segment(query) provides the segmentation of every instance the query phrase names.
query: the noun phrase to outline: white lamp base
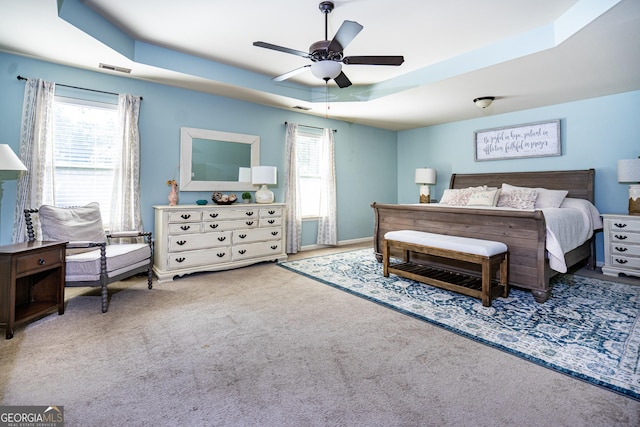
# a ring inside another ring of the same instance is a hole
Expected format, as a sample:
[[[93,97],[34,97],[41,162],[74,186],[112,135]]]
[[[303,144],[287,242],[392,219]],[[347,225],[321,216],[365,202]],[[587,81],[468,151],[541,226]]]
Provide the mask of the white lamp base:
[[[629,203],[628,207],[629,211],[629,215],[640,216],[640,185],[629,185]]]
[[[430,189],[429,185],[424,185],[420,186],[420,203],[430,203]]]
[[[273,192],[268,189],[266,184],[262,184],[261,188],[257,191],[255,193],[255,199],[256,203],[273,203],[274,199],[274,195]]]

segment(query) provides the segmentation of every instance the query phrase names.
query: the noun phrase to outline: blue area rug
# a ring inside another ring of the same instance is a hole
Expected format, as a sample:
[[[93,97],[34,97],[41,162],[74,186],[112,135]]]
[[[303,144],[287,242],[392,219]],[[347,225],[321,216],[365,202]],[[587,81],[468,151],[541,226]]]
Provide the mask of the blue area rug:
[[[536,303],[530,292],[512,289],[508,298],[496,298],[490,307],[484,307],[480,300],[393,275],[387,278],[382,276],[382,264],[377,262],[371,248],[281,263],[282,267],[414,317],[544,366],[636,399],[640,399],[640,287],[567,274],[556,276],[553,280],[552,296],[544,304]]]

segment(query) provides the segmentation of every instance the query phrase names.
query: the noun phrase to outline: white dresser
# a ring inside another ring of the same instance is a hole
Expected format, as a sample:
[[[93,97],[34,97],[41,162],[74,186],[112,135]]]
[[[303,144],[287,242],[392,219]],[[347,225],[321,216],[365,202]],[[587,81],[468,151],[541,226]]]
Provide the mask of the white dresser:
[[[171,280],[176,276],[197,272],[222,270],[241,267],[264,261],[283,261],[287,259],[285,248],[285,204],[264,204],[205,205],[155,206],[155,237],[153,270],[160,282]]]
[[[620,273],[640,277],[640,216],[606,214],[602,215],[604,222],[604,235],[605,263],[602,270],[605,275],[616,276]]]

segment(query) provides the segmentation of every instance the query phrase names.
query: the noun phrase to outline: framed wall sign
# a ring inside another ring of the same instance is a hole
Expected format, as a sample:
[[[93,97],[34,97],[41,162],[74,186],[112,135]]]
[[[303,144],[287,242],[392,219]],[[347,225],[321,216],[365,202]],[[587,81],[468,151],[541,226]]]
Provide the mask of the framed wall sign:
[[[560,119],[538,122],[514,126],[481,130],[474,132],[475,161],[482,161],[508,159],[556,156],[561,156]]]

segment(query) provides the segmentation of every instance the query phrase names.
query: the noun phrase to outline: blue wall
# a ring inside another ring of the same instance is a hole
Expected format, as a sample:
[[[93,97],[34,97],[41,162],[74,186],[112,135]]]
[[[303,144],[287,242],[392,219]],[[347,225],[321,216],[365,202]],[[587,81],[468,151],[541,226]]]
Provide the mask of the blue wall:
[[[145,229],[153,230],[153,205],[166,205],[169,191],[166,181],[180,175],[175,171],[179,161],[180,127],[191,127],[257,135],[261,136],[261,164],[278,166],[278,184],[269,188],[275,192],[276,201],[283,201],[284,175],[285,121],[320,127],[330,127],[335,129],[338,218],[338,240],[345,241],[371,236],[373,228],[373,214],[369,204],[374,201],[395,203],[397,186],[396,133],[389,131],[306,115],[295,112],[158,84],[58,65],[7,54],[0,53],[0,93],[2,97],[0,108],[0,143],[9,144],[15,151],[19,151],[20,126],[25,82],[16,79],[17,75],[38,78],[64,84],[120,93],[129,93],[143,97],[140,119],[141,155],[141,199]],[[15,180],[5,180],[4,195],[0,201],[0,244],[10,243],[12,233],[16,184]],[[303,225],[303,246],[315,244],[317,224],[313,221]],[[181,192],[179,204],[189,204],[198,199],[210,199],[210,192]]]
[[[429,166],[437,169],[437,183],[431,190],[432,197],[439,199],[449,184],[451,173],[466,173],[585,169],[594,168],[596,172],[595,187],[595,204],[601,213],[628,213],[628,185],[617,183],[617,159],[640,157],[640,91],[626,93],[494,116],[484,116],[480,118],[407,131],[398,133],[398,203],[415,203],[418,197],[418,185],[414,183],[414,168]],[[552,157],[474,162],[474,131],[547,120],[561,119],[562,156]],[[600,232],[597,237],[597,259],[603,261],[602,236]]]

